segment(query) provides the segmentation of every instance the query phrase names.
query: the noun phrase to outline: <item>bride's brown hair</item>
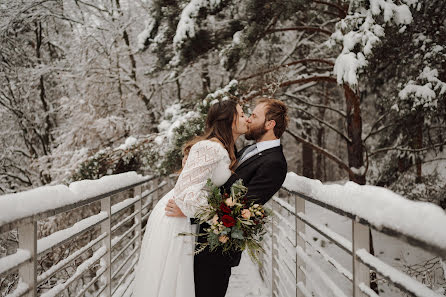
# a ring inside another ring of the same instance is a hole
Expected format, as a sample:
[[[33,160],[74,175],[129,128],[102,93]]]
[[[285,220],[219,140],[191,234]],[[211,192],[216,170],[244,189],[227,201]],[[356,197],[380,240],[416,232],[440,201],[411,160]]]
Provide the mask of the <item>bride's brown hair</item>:
[[[232,172],[236,163],[235,150],[234,152],[235,144],[232,131],[232,125],[235,119],[237,121],[237,102],[230,100],[221,101],[212,105],[209,109],[206,120],[206,126],[203,134],[194,138],[185,144],[183,151],[184,155],[188,154],[192,146],[199,141],[204,140],[208,140],[214,138],[218,139],[223,145],[228,152],[231,162],[229,168]]]

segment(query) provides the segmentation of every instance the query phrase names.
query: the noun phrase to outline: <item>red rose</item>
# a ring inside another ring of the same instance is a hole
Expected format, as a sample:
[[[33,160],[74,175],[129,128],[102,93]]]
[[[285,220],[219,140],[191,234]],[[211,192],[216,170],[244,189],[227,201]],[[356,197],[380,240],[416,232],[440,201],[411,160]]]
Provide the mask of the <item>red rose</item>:
[[[224,193],[224,197],[227,198],[229,197],[229,194],[228,193]]]
[[[231,213],[231,209],[224,203],[222,202],[220,206],[220,210],[224,212],[225,213]]]
[[[225,226],[229,228],[235,225],[235,219],[232,217],[228,215],[225,215],[222,217],[222,221],[224,225]]]

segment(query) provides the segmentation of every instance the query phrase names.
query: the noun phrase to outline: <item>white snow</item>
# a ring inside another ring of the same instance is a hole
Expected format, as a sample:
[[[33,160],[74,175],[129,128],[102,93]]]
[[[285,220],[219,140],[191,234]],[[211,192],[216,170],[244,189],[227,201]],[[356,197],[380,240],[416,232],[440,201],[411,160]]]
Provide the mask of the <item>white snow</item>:
[[[300,258],[317,273],[324,283],[331,291],[335,296],[340,297],[347,297],[344,293],[332,280],[307,254],[300,246],[296,246],[296,251]]]
[[[164,112],[163,119],[158,126],[158,130],[163,134],[158,136],[156,141],[161,143],[167,138],[170,142],[173,138],[174,134],[174,130],[183,124],[191,119],[199,116],[198,112],[194,111],[186,111],[181,108],[181,104],[177,103],[168,107]]]
[[[80,256],[82,254],[90,248],[96,244],[106,236],[106,233],[103,233],[103,234],[94,240],[91,241],[87,244],[78,250],[51,267],[47,270],[39,275],[38,275],[37,280],[38,284],[45,280],[63,267],[64,267],[69,263]]]
[[[241,39],[242,31],[238,31],[234,33],[233,38],[233,44],[237,44],[236,45],[241,43]]]
[[[23,294],[29,290],[29,288],[28,284],[27,284],[20,279],[16,288],[13,292],[5,296],[6,297],[18,297],[23,295],[25,295]]]
[[[236,267],[232,268],[232,271],[229,283],[228,290],[226,294],[227,297],[267,297],[271,296],[270,291],[265,286],[260,276],[257,265],[253,263],[247,254],[243,253],[240,265]]]
[[[424,85],[415,85],[413,81],[409,81],[409,82],[399,93],[399,97],[404,100],[408,98],[410,94],[414,94],[416,97],[420,97],[425,99],[428,100],[433,100],[436,96],[435,92],[432,89],[432,85],[431,83],[427,83]]]
[[[137,139],[135,137],[131,136],[126,139],[124,144],[120,145],[117,149],[125,150],[130,148],[132,146],[137,143]]]
[[[176,33],[173,39],[174,47],[180,47],[184,42],[188,38],[193,38],[196,33],[196,21],[195,19],[198,15],[198,13],[201,8],[205,8],[214,9],[220,4],[220,0],[192,0],[183,10],[180,17],[179,24],[178,22]]]
[[[359,167],[361,168],[350,167],[350,170],[354,173],[358,175],[364,175],[366,168],[363,166]]]
[[[16,253],[0,258],[0,275],[16,266],[17,265],[23,263],[28,260],[31,259],[31,255],[29,251],[22,249],[17,249]]]
[[[147,39],[149,38],[152,31],[155,25],[156,21],[152,18],[150,18],[146,23],[145,29],[140,33],[138,34],[137,39],[137,48],[138,50],[142,50]]]
[[[78,266],[75,273],[68,278],[65,282],[58,284],[46,292],[41,295],[41,297],[54,297],[64,290],[74,281],[82,274],[90,268],[92,264],[93,264],[97,261],[103,256],[104,256],[106,252],[106,248],[105,247],[101,247],[89,258],[87,259]]]
[[[367,57],[372,54],[372,50],[375,44],[377,44],[384,35],[384,30],[383,26],[394,24],[398,26],[403,26],[411,23],[413,19],[409,8],[406,4],[396,5],[394,0],[371,0],[369,9],[362,7],[356,12],[347,16],[336,24],[336,30],[326,44],[331,47],[338,42],[343,43],[343,48],[340,54],[337,58],[333,70],[337,78],[337,82],[341,84],[345,82],[353,86],[358,85],[358,77],[360,70],[368,64]],[[383,14],[385,24],[382,25],[378,24],[377,20]],[[352,27],[357,29],[347,30]],[[359,52],[356,51],[359,45]],[[344,31],[348,32],[344,35]]]
[[[150,177],[145,177],[134,172],[127,172],[121,174],[105,176],[97,180],[84,180],[71,183],[68,187],[64,185],[44,186],[31,190],[18,193],[4,195],[0,196],[0,226],[13,221],[53,209],[73,204],[101,194],[107,193],[120,188],[131,185],[140,181],[146,180]]]
[[[438,104],[438,98],[446,93],[446,82],[441,81],[438,77],[438,69],[432,69],[428,66],[426,66],[417,78],[417,81],[409,80],[403,89],[398,94],[401,100],[405,100],[412,99],[411,105],[412,109],[414,109],[419,106],[423,107],[425,109],[427,108],[436,109]]]
[[[434,292],[428,288],[424,285],[413,279],[409,276],[388,265],[380,260],[369,253],[365,249],[361,249],[356,252],[357,256],[364,262],[370,265],[375,268],[378,273],[389,278],[393,283],[398,284],[403,286],[407,289],[415,294],[415,296],[432,297],[441,297],[440,295]]]
[[[323,185],[319,180],[314,180],[299,176],[292,172],[289,172],[283,186],[289,190],[303,193],[327,204],[358,216],[365,219],[378,228],[384,226],[419,239],[437,246],[446,249],[446,234],[443,227],[446,226],[446,213],[438,206],[431,203],[412,201],[384,188],[367,185],[361,186],[352,182],[348,182],[343,185]],[[415,224],[412,222],[423,222],[423,224]]]
[[[83,231],[96,224],[97,224],[107,218],[107,212],[100,212],[99,214],[91,216],[80,221],[76,223],[72,226],[68,228],[55,232],[46,237],[39,239],[37,243],[37,250],[38,254],[39,254],[57,245],[67,239],[78,233]]]
[[[351,251],[352,249],[352,243],[344,237],[338,234],[327,227],[315,221],[315,219],[311,218],[306,214],[300,212],[296,215],[301,219],[311,223],[314,227],[320,230],[320,232],[324,233],[325,234],[334,240],[339,244],[346,250]],[[275,197],[273,199],[282,206],[286,209],[293,213],[294,213],[294,209],[291,205],[279,198]]]
[[[226,86],[221,89],[218,89],[214,92],[207,95],[206,100],[211,102],[216,99],[218,99],[223,96],[238,85],[238,81],[236,80],[231,80]],[[207,105],[205,104],[204,104],[205,106]],[[206,102],[205,100],[204,102]]]

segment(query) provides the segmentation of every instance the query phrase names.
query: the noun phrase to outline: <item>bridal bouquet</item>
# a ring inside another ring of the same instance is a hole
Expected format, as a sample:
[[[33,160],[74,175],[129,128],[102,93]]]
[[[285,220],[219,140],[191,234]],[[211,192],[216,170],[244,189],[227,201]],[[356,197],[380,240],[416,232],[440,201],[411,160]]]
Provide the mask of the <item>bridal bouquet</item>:
[[[247,188],[243,184],[241,179],[237,180],[230,188],[230,193],[221,193],[220,188],[214,185],[209,178],[207,185],[209,192],[207,199],[209,204],[202,208],[197,212],[196,217],[202,223],[208,223],[209,227],[205,229],[205,234],[199,234],[207,236],[207,242],[203,243],[198,243],[196,253],[202,252],[208,245],[211,251],[221,247],[223,252],[248,250],[249,255],[254,259],[258,261],[257,254],[263,250],[260,244],[266,231],[264,223],[268,222],[271,214],[270,210],[246,198]]]

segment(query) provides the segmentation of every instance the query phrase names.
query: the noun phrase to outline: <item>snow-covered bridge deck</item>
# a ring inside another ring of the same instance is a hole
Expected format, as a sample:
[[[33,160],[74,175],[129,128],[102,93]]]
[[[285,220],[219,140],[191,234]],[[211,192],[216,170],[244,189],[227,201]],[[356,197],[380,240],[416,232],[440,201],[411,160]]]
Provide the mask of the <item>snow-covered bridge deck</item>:
[[[318,181],[311,180],[289,173],[283,189],[270,203],[275,215],[267,237],[264,241],[263,267],[260,269],[245,256],[240,266],[233,270],[227,297],[270,296],[280,297],[293,296],[378,296],[370,287],[370,270],[377,272],[380,280],[385,280],[410,296],[442,296],[441,288],[429,287],[369,253],[369,228],[398,240],[404,244],[410,244],[441,260],[446,258],[446,233],[442,230],[446,224],[446,213],[434,204],[409,201],[385,189],[348,183],[344,185],[323,185]],[[67,186],[60,185],[39,188],[29,191],[0,197],[0,234],[18,231],[18,247],[16,251],[0,258],[0,277],[10,285],[2,287],[2,296],[112,296],[116,297],[131,296],[134,270],[146,221],[150,214],[150,210],[162,195],[172,187],[172,180],[141,176],[134,173],[127,173],[119,175],[108,176],[95,181],[79,181]],[[52,226],[51,222],[62,216],[82,218],[72,225]],[[44,234],[38,238],[37,225],[59,229],[49,234]],[[338,221],[326,222],[328,212],[335,214]],[[86,208],[90,209],[87,216],[82,213]],[[327,263],[331,270],[324,268]],[[46,265],[42,265],[44,257]]]

